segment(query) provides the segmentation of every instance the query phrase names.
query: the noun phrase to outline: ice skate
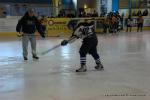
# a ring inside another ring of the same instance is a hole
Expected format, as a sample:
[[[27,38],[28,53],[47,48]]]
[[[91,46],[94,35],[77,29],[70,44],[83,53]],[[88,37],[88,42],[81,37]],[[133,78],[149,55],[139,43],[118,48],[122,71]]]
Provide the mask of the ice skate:
[[[25,61],[29,59],[27,57],[23,57]]]
[[[87,71],[86,66],[87,65],[81,65],[81,67],[80,68],[75,71],[77,72],[86,72]]]
[[[104,68],[102,64],[100,63],[98,63],[95,67],[96,70],[101,70],[99,71],[104,70]]]
[[[40,58],[37,56],[33,55],[33,59],[39,60],[38,59]]]

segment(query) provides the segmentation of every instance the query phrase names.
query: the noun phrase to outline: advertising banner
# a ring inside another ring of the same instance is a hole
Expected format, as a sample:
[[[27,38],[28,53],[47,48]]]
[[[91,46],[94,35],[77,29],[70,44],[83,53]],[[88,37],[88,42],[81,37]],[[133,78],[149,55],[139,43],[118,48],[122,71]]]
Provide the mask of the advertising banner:
[[[71,35],[72,33],[72,29],[76,27],[80,21],[81,22],[82,22],[86,19],[88,19],[88,21],[95,21],[95,32],[102,32],[103,24],[102,25],[103,18],[98,18],[94,19],[88,18],[75,18],[69,19],[71,18],[48,18],[47,21],[47,25],[46,32],[48,36],[56,36],[67,35]]]
[[[47,24],[46,33],[51,36],[58,36],[66,34],[70,34],[71,36],[72,32],[71,28],[74,27],[75,27],[79,20],[77,19],[63,18],[48,18],[47,20]]]

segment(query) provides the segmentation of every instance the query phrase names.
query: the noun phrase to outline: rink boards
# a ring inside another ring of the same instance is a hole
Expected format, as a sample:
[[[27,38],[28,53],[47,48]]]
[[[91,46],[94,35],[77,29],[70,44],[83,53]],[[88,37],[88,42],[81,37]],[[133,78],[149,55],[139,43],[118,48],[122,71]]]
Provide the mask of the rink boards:
[[[85,19],[89,19],[89,21],[95,21],[95,29],[97,33],[102,33],[103,29],[103,26],[102,21],[105,19],[103,18],[47,18],[44,24],[46,25],[46,30],[45,32],[47,36],[60,36],[69,35],[73,32],[72,31],[70,28],[71,26],[75,26],[80,22],[81,22]],[[16,27],[17,23],[20,18],[21,17],[12,17],[8,18],[0,18],[0,36],[16,36]],[[146,17],[144,19],[144,28],[142,29],[146,30],[150,30],[150,18]],[[136,18],[133,18],[135,24],[133,28],[133,32],[134,31],[137,29],[136,26]],[[125,25],[124,28],[125,29],[126,29]]]

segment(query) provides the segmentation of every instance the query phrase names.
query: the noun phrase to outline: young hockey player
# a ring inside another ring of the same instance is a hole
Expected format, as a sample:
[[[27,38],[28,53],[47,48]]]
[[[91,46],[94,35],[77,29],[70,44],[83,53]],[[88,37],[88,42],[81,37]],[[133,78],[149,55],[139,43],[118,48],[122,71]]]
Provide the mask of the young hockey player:
[[[92,22],[89,23],[89,21],[88,23],[86,19],[84,22],[79,23],[77,27],[75,29],[71,37],[67,40],[63,40],[61,43],[62,46],[65,46],[66,45],[73,40],[75,40],[79,38],[83,39],[83,41],[79,52],[80,54],[80,61],[81,67],[75,71],[78,72],[85,72],[87,70],[86,63],[86,56],[88,53],[91,54],[94,59],[96,63],[95,69],[99,70],[103,70],[104,69],[102,64],[100,60],[99,54],[97,52],[97,48],[98,40],[96,35],[94,31],[94,23]]]
[[[43,38],[45,38],[45,37],[44,33],[45,34],[41,27],[41,25],[37,18],[34,16],[34,11],[31,9],[29,9],[25,14],[19,21],[16,27],[16,31],[17,31],[19,36],[22,36],[22,42],[23,54],[24,60],[28,60],[27,56],[28,54],[28,44],[29,40],[31,42],[32,54],[34,59],[39,59],[39,58],[36,53],[36,41],[35,34],[34,34],[37,29],[38,31]],[[22,33],[24,34],[21,34]]]

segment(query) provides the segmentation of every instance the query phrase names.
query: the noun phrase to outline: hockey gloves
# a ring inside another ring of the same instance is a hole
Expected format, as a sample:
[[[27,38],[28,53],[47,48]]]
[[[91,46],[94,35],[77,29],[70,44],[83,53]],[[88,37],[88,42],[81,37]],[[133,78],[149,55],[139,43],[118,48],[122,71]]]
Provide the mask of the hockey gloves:
[[[68,44],[68,41],[66,40],[64,40],[61,42],[61,46],[64,46]]]

